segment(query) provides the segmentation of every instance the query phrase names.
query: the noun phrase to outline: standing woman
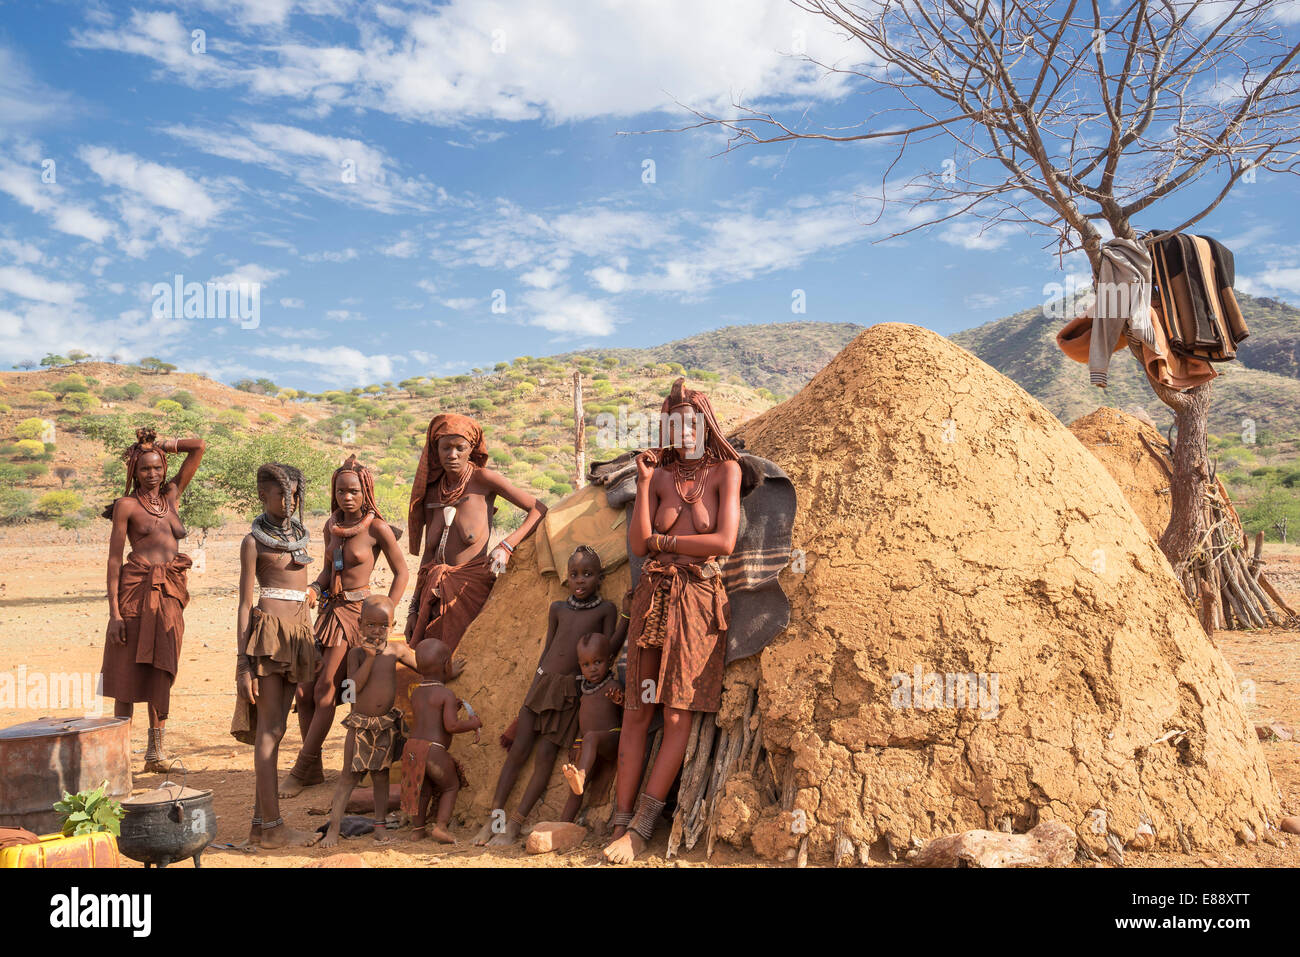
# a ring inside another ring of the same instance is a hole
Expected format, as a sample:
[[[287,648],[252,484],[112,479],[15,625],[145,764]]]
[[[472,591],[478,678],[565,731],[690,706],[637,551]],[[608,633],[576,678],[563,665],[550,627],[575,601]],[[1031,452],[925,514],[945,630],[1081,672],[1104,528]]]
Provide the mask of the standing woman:
[[[636,497],[627,539],[632,553],[646,557],[631,602],[628,631],[625,709],[618,751],[614,840],[603,851],[612,863],[629,863],[645,849],[683,762],[694,712],[716,712],[720,707],[729,605],[716,558],[733,552],[739,528],[741,473],[738,452],[725,440],[705,393],[684,388],[684,378],[677,378],[660,411],[664,447],[637,455]],[[663,737],[644,792],[638,797],[649,727],[656,708],[663,707]]]
[[[112,521],[107,569],[107,590],[110,616],[102,665],[103,693],[115,700],[114,716],[132,718],[134,702],[148,702],[149,729],[144,772],[164,772],[168,758],[164,745],[165,722],[169,714],[170,694],[177,672],[184,630],[183,611],[189,600],[186,575],[192,560],[180,551],[180,542],[188,534],[178,515],[179,499],[197,472],[206,444],[198,437],[158,440],[152,428],[137,429],[137,440],[124,454],[127,475],[125,493],[103,512]],[[178,474],[167,480],[167,454],[185,453]],[[122,554],[127,540],[132,548],[124,564]]]
[[[408,570],[398,539],[403,530],[390,526],[380,514],[375,497],[373,474],[352,455],[333,474],[331,482],[331,514],[324,527],[324,566],[317,579],[308,586],[309,603],[321,602],[314,632],[323,663],[314,680],[298,684],[296,697],[302,742],[296,762],[280,784],[279,796],[292,798],[308,786],[324,782],[321,748],[333,724],[348,651],[362,643],[361,610],[380,551],[384,554],[394,577],[387,596],[396,608],[408,582]]]

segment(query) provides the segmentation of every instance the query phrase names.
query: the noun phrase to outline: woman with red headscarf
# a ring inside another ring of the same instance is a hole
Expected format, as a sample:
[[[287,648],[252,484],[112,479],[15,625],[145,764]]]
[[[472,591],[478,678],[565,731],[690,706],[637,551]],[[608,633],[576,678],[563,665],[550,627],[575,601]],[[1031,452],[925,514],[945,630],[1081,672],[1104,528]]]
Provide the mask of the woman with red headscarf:
[[[375,500],[373,473],[352,455],[333,473],[331,481],[331,514],[324,527],[324,568],[306,592],[309,605],[321,600],[314,632],[323,664],[313,681],[300,683],[295,692],[302,743],[296,762],[280,784],[280,797],[293,797],[305,787],[324,782],[321,747],[333,724],[348,651],[361,644],[361,607],[370,590],[370,581],[378,555],[382,551],[394,576],[388,592],[389,599],[396,607],[410,577],[398,540],[402,530],[384,521]]]
[[[412,648],[428,637],[437,637],[453,650],[484,604],[497,574],[505,568],[514,549],[531,534],[546,512],[545,505],[497,472],[486,468],[487,452],[483,431],[471,417],[455,414],[440,414],[431,421],[412,489],[409,516],[409,545],[411,553],[420,556],[423,533],[423,555],[406,624],[406,636]],[[499,543],[489,557],[488,546],[497,495],[528,513],[519,527]]]
[[[152,428],[137,429],[137,440],[124,454],[127,475],[125,493],[102,513],[112,521],[107,570],[107,588],[110,616],[102,665],[103,694],[115,700],[114,715],[131,719],[135,702],[148,703],[149,732],[144,767],[145,772],[165,772],[168,756],[164,746],[165,723],[169,714],[170,692],[176,676],[184,629],[183,611],[188,602],[187,573],[192,560],[180,552],[180,541],[188,534],[178,514],[180,498],[198,469],[206,444],[199,438],[158,440]],[[166,455],[186,453],[178,473],[168,480]],[[132,548],[124,564],[122,554],[128,540]]]
[[[617,765],[614,839],[604,850],[612,863],[628,863],[645,849],[682,765],[694,712],[717,712],[721,699],[729,605],[717,558],[733,552],[739,530],[741,474],[738,452],[726,441],[705,393],[687,389],[679,377],[661,407],[661,448],[644,451],[637,458],[636,497],[628,533],[629,548],[636,556],[645,556],[628,614],[626,694]],[[649,727],[657,707],[663,707],[663,737],[643,793],[638,797]]]

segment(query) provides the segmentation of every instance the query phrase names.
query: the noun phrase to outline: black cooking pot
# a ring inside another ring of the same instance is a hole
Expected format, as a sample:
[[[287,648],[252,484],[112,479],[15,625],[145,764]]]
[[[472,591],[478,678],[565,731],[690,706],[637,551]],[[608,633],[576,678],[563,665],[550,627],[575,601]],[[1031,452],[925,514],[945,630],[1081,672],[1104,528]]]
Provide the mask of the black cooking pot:
[[[121,822],[118,846],[121,853],[148,866],[164,866],[191,856],[196,868],[201,866],[201,852],[216,838],[217,826],[212,790],[199,790],[167,781],[157,789],[121,801],[125,814]]]

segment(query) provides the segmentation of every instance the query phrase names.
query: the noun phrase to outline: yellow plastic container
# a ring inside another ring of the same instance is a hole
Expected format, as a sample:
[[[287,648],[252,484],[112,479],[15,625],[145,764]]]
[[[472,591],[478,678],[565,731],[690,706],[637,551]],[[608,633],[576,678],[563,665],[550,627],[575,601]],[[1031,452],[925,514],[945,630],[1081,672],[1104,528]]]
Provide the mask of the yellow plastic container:
[[[118,868],[120,861],[116,838],[106,831],[67,838],[58,833],[39,836],[39,843],[13,846],[0,850],[0,868]]]

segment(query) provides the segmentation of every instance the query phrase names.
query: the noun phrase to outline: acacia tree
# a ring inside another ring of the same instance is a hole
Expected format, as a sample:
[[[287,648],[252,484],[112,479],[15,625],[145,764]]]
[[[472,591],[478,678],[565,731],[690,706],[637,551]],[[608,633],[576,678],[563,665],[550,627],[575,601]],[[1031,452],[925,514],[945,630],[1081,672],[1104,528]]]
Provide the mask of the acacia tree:
[[[1118,5],[1076,0],[864,0],[856,4],[827,0],[794,0],[796,6],[831,23],[861,50],[860,62],[829,64],[805,57],[831,74],[842,74],[879,109],[854,128],[824,129],[734,103],[735,114],[725,118],[691,109],[700,122],[677,128],[722,127],[730,133],[724,150],[809,139],[841,143],[881,140],[897,145],[881,183],[880,210],[900,204],[912,215],[890,238],[947,222],[977,220],[982,230],[1021,227],[1054,240],[1059,255],[1083,250],[1096,273],[1102,245],[1110,236],[1137,240],[1140,230],[1152,230],[1155,239],[1188,229],[1211,213],[1241,180],[1253,181],[1260,171],[1296,173],[1300,132],[1296,62],[1300,47],[1286,32],[1269,0],[1120,0]],[[1210,482],[1206,442],[1211,383],[1180,393],[1148,379],[1158,398],[1173,410],[1178,436],[1173,455],[1172,518],[1158,543],[1190,592],[1195,590],[1189,570],[1204,552],[1208,531],[1202,509]],[[945,146],[953,155],[940,169],[896,182],[888,179],[906,154],[922,147],[929,161]]]

